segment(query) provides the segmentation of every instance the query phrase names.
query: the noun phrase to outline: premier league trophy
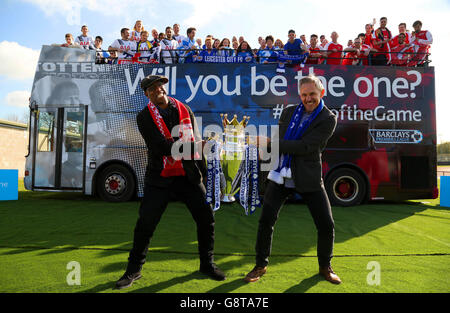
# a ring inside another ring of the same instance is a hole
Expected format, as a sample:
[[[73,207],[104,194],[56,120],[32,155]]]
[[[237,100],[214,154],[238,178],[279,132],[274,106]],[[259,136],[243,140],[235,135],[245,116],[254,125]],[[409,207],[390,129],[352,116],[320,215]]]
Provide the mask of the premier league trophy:
[[[246,139],[244,130],[250,117],[245,115],[240,123],[237,119],[237,115],[234,115],[231,121],[227,119],[228,114],[221,114],[223,129],[224,127],[224,142],[221,157],[221,164],[226,183],[224,194],[222,198],[222,202],[234,202],[235,198],[234,196],[238,190],[238,183],[242,175],[242,169],[240,172],[240,168],[245,156]]]
[[[235,195],[239,190],[239,203],[244,207],[246,215],[252,214],[260,204],[258,182],[259,175],[258,160],[258,150],[254,138],[245,135],[245,128],[250,117],[245,115],[240,123],[237,119],[236,114],[231,121],[227,119],[228,114],[221,114],[222,124],[224,131],[223,136],[215,136],[209,140],[212,144],[207,156],[207,174],[206,193],[207,203],[211,204],[215,211],[219,209],[221,202],[231,203],[235,201]]]

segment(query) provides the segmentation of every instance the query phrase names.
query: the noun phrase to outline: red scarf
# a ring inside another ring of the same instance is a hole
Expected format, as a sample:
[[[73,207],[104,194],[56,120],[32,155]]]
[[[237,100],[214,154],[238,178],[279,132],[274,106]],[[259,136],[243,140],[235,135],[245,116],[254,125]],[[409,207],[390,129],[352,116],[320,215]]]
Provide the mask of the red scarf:
[[[169,98],[173,100],[178,110],[179,116],[179,138],[184,142],[192,142],[195,140],[194,137],[193,129],[189,113],[184,104],[181,102],[173,98]],[[185,172],[182,163],[181,159],[176,160],[171,156],[163,156],[163,169],[160,175],[163,177],[180,176],[185,176]],[[167,139],[173,142],[174,140],[156,106],[149,100],[148,107],[151,115],[156,125],[163,136]]]

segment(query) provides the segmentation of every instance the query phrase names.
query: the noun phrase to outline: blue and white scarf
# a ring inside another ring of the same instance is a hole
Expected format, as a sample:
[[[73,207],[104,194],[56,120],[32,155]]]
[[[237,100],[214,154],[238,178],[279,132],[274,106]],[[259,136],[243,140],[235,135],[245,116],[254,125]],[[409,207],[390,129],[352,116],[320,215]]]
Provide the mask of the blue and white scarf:
[[[304,106],[301,102],[297,107],[291,119],[287,130],[284,136],[284,140],[296,140],[300,139],[306,130],[321,111],[324,105],[322,98],[318,106],[311,114],[306,120],[301,123],[304,112]],[[281,154],[280,161],[278,166],[276,169],[269,172],[268,178],[278,184],[282,185],[284,182],[284,178],[292,178],[291,165],[292,155],[288,154]]]
[[[206,202],[211,205],[212,203],[214,212],[220,208],[221,197],[222,193],[221,191],[222,187],[224,188],[225,184],[224,180],[225,180],[220,161],[220,155],[222,148],[222,146],[220,142],[212,140],[212,146],[210,151],[207,156],[207,173],[206,196]]]
[[[285,63],[289,61],[294,63],[295,64],[300,64],[300,67],[304,67],[304,65],[310,53],[306,53],[298,55],[287,55],[280,53],[277,59],[278,63],[277,70],[275,71],[283,73],[285,72]]]
[[[249,207],[250,209],[250,214],[255,213],[256,207],[260,206],[259,190],[258,183],[258,148],[254,145],[247,145],[245,151],[245,157],[241,165],[240,171],[242,171],[242,175],[240,189],[239,199],[241,204],[245,210],[246,215],[249,215]]]

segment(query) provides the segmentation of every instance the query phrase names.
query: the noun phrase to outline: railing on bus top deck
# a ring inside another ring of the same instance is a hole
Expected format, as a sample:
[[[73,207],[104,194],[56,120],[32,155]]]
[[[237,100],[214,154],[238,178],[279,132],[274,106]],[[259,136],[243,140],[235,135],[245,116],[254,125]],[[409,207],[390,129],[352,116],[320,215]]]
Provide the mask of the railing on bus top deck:
[[[370,51],[369,55],[362,57],[354,57],[350,59],[357,59],[356,64],[346,64],[349,65],[376,65],[426,67],[431,63],[429,52],[397,51],[393,52],[375,51]],[[130,53],[128,58],[122,58],[119,60],[132,60],[157,64],[165,64],[163,60],[171,59],[171,64],[183,63],[186,58],[197,56],[203,51],[207,51],[207,49],[175,49],[171,50],[159,50],[160,54],[156,58],[152,57],[156,51],[150,50],[150,56],[146,57],[133,57]],[[260,62],[261,58],[269,60],[265,64],[270,63],[274,64],[279,63],[277,55],[268,56],[258,55],[261,51],[269,51],[277,53],[281,52],[298,51],[298,49],[294,50],[274,49],[253,49],[244,51],[251,54],[252,61],[248,62],[229,62],[232,63],[262,64]],[[326,56],[314,57],[308,56],[307,60],[318,61],[318,63],[309,63],[306,60],[306,64],[327,64],[326,60],[338,59],[343,60],[348,59],[350,51],[341,51],[342,57],[334,57]],[[112,51],[104,50],[97,50],[97,58],[96,63],[101,64],[117,64],[119,59],[116,57],[114,58],[101,56],[100,52],[110,53]],[[232,54],[228,56],[237,56],[236,49],[210,49],[213,51],[224,51]],[[377,57],[379,55],[388,55],[385,63]],[[137,53],[148,52],[148,50],[141,51],[135,50],[128,50],[134,54]],[[322,50],[314,53],[334,52],[331,50]],[[226,62],[191,62],[194,63],[228,63]],[[193,51],[193,55],[183,55],[187,51]],[[168,55],[161,56],[162,51],[163,52],[172,52]],[[121,52],[115,51],[119,54]]]

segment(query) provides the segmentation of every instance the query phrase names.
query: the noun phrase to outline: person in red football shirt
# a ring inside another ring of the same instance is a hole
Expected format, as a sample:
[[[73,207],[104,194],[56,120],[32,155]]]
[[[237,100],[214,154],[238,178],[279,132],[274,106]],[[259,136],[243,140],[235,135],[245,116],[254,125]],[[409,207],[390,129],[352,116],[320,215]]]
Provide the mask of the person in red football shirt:
[[[363,40],[362,36],[358,36],[358,38],[354,39],[353,44],[354,42],[354,47],[348,47],[344,50],[346,53],[342,63],[344,65],[368,65],[368,61],[367,59],[369,52],[370,54],[371,49],[368,45],[362,44]]]
[[[409,44],[411,41],[411,35],[406,29],[406,23],[400,23],[398,27],[399,31],[399,34],[404,34],[405,36],[405,40],[403,41],[407,44]],[[398,41],[398,37],[400,35],[393,37],[389,43],[390,47],[393,47],[398,46],[399,42]]]
[[[371,46],[365,43],[366,34],[362,33],[361,32],[358,36],[358,37],[361,43],[361,46],[360,51],[363,53],[360,53],[359,57],[361,61],[361,62],[357,64],[362,65],[372,65],[372,54],[378,51]]]
[[[406,43],[406,36],[403,32],[398,35],[398,42],[396,46],[392,46],[391,49],[391,64],[397,66],[406,66],[411,58],[412,58],[414,52],[413,48],[411,44]]]
[[[413,57],[409,65],[410,66],[421,66],[425,65],[428,58],[429,50],[430,46],[433,42],[432,36],[430,32],[422,29],[422,22],[418,20],[413,23],[414,33],[411,41],[414,46],[414,50],[416,54]]]
[[[320,64],[324,60],[320,57],[322,57],[321,48],[317,45],[318,41],[318,36],[314,34],[313,33],[310,37],[310,44],[308,47],[309,51],[309,55],[305,64]]]
[[[338,35],[336,31],[332,32],[331,37],[332,41],[326,44],[323,50],[323,52],[326,57],[326,64],[338,65],[341,64],[342,60],[342,56],[343,46],[338,43],[337,40],[339,36]]]
[[[372,24],[366,24],[365,27],[365,38],[362,44],[370,45],[368,46],[373,47],[373,33],[374,33]]]
[[[325,46],[328,42],[328,41],[325,37],[325,35],[321,35],[320,38],[320,42],[319,47],[323,50]]]
[[[342,61],[342,65],[357,65],[359,61],[361,42],[357,37],[353,42],[352,40],[352,44],[351,46],[347,46],[343,51],[345,52],[345,55]]]
[[[383,16],[380,20],[380,27],[374,32],[373,37],[373,47],[381,53],[375,53],[375,59],[372,65],[386,65],[390,60],[390,49],[389,42],[392,38],[392,35],[389,29],[386,27],[387,23],[387,18]]]

